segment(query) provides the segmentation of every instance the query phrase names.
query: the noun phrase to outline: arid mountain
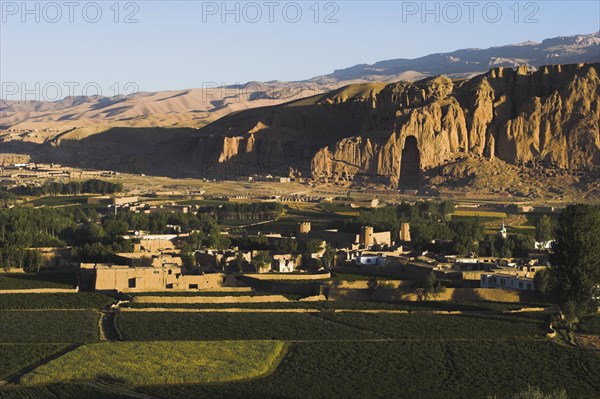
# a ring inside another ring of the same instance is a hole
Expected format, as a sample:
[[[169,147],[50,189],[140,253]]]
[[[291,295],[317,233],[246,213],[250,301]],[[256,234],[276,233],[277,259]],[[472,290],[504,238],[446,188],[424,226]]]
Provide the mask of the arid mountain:
[[[402,59],[384,61],[371,65],[360,65],[335,71],[334,73],[298,82],[252,82],[242,85],[217,88],[207,83],[204,88],[161,92],[143,92],[117,97],[73,97],[54,102],[42,101],[0,101],[0,129],[37,130],[36,134],[27,139],[37,142],[52,140],[59,134],[79,127],[106,130],[117,127],[201,127],[229,113],[246,109],[274,105],[334,90],[349,84],[374,81],[381,82],[414,81],[430,76],[443,74],[452,78],[463,78],[482,73],[493,67],[501,66],[514,67],[525,65],[532,69],[541,65],[592,62],[600,62],[600,33],[548,39],[540,43],[529,42],[486,49],[472,49],[458,50],[451,53],[434,54],[412,60]]]
[[[32,129],[37,131],[41,141],[53,138],[58,133],[81,127],[89,127],[105,129],[113,127],[201,127],[231,112],[257,107],[273,105],[329,91],[331,86],[309,83],[293,83],[277,82],[267,83],[251,82],[243,85],[228,87],[215,87],[208,85],[203,89],[195,89],[159,92],[141,92],[126,96],[110,97],[70,97],[56,102],[40,101],[0,101],[0,129],[25,130]]]
[[[32,155],[34,161],[57,162],[70,165],[166,176],[224,178],[262,174],[301,176],[318,183],[368,185],[404,188],[416,187],[488,192],[508,192],[531,197],[545,196],[549,191],[560,196],[567,188],[572,196],[600,197],[600,63],[542,66],[536,71],[499,67],[470,79],[454,80],[442,75],[413,82],[353,84],[330,92],[278,105],[234,112],[202,128],[80,128],[69,130],[43,142],[36,142],[35,138],[4,139],[1,152]]]
[[[513,69],[500,67],[470,79],[454,81],[444,75],[415,82],[356,84],[325,94],[277,106],[245,111],[226,116],[200,131],[192,165],[203,175],[220,177],[258,173],[289,174],[307,176],[322,182],[339,182],[363,179],[382,182],[391,187],[417,185],[422,175],[434,169],[439,177],[451,172],[443,167],[454,164],[460,158],[473,157],[488,161],[498,159],[510,165],[539,164],[543,167],[567,171],[591,171],[600,167],[600,63],[544,66],[533,72],[524,67]]]
[[[431,54],[426,56],[414,59],[398,59],[383,61],[370,65],[363,64],[335,71],[331,74],[313,80],[318,81],[341,82],[351,80],[396,82],[402,80],[408,80],[413,81],[420,77],[440,75],[445,75],[452,78],[469,77],[486,71],[495,67],[507,67],[516,68],[520,66],[527,66],[531,71],[543,65],[600,62],[600,31],[593,34],[551,38],[544,40],[540,43],[530,41],[524,43],[493,47],[486,49],[463,49],[448,53]]]

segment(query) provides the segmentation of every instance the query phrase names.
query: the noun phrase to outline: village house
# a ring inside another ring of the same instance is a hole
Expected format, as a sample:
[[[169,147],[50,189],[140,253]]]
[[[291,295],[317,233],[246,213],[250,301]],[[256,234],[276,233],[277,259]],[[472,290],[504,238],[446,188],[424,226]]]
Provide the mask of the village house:
[[[291,273],[295,271],[297,263],[297,260],[295,256],[291,254],[276,254],[278,255],[273,255],[272,270],[279,273]]]
[[[481,288],[495,288],[519,290],[535,290],[534,278],[536,273],[545,268],[545,266],[523,266],[519,268],[502,268],[491,273],[482,273],[480,279],[480,284]]]
[[[383,255],[360,255],[355,257],[355,264],[358,266],[385,266],[386,261],[386,257]]]
[[[133,241],[133,252],[152,252],[171,251],[176,248],[176,243],[179,237],[177,234],[146,234],[140,231],[136,231],[133,235],[127,235],[123,236],[123,239]]]
[[[205,250],[197,250],[195,253],[195,259],[198,266],[203,270],[222,270],[226,267],[231,265],[235,260],[239,252],[241,252],[243,259],[246,263],[250,263],[252,259],[252,251],[237,251],[236,249],[226,250],[221,250],[207,249]]]
[[[185,268],[175,264],[165,264],[159,267],[132,267],[125,265],[120,265],[97,263],[81,263],[80,268],[82,278],[92,281],[89,285],[97,291],[140,292],[154,292],[167,291],[212,290],[224,287],[231,287],[236,286],[237,282],[234,275],[227,275],[222,273],[202,274],[186,274]]]
[[[320,230],[312,230],[310,222],[300,222],[297,227],[296,238],[300,241],[307,241],[311,239],[318,239],[330,244],[337,248],[357,249],[362,248],[368,249],[372,247],[384,247],[393,245],[390,231],[378,232],[374,232],[373,227],[367,226],[362,226],[359,234],[340,232],[336,229]]]

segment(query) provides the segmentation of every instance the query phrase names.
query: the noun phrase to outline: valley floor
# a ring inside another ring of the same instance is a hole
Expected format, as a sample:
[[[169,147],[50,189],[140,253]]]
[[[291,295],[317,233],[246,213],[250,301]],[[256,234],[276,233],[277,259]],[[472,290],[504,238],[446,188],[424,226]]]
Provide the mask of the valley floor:
[[[548,392],[565,388],[569,398],[592,399],[600,396],[600,352],[591,345],[570,346],[546,337],[550,315],[543,309],[513,313],[516,304],[482,303],[396,303],[355,302],[313,303],[311,312],[281,314],[279,303],[248,304],[244,311],[222,310],[241,306],[237,303],[223,304],[213,310],[204,307],[202,312],[169,311],[167,306],[160,312],[147,309],[143,312],[109,311],[110,298],[99,294],[72,293],[68,294],[2,294],[13,299],[3,303],[0,312],[0,377],[6,382],[0,389],[0,398],[162,398],[273,398],[475,398],[508,398],[532,385]],[[588,342],[597,340],[599,315],[583,323],[581,329]],[[451,308],[454,312],[435,312]],[[260,311],[250,312],[253,305]],[[115,314],[105,319],[107,312]]]

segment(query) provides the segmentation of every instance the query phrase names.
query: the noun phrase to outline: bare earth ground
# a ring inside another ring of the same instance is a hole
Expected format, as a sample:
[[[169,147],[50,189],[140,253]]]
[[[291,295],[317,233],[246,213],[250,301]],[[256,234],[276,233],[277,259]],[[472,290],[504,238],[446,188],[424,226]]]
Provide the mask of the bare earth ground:
[[[576,342],[578,345],[588,349],[599,350],[600,350],[600,336],[596,335],[584,334],[576,334],[575,338]]]

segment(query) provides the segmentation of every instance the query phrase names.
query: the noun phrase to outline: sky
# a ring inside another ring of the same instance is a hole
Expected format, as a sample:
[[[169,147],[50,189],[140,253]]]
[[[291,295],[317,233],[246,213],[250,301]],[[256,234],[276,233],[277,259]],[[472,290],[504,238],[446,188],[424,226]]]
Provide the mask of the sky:
[[[458,1],[454,2],[392,1],[274,1],[238,2],[137,0],[133,1],[84,1],[68,0],[23,2],[0,0],[0,79],[3,89],[14,83],[23,91],[33,91],[52,86],[60,89],[62,96],[82,94],[83,88],[92,86],[101,90],[101,95],[126,94],[135,91],[152,91],[194,88],[213,85],[276,80],[292,81],[306,79],[358,64],[397,58],[411,58],[464,48],[481,48],[568,35],[593,33],[600,30],[600,1]]]

